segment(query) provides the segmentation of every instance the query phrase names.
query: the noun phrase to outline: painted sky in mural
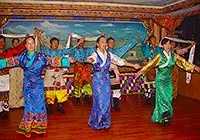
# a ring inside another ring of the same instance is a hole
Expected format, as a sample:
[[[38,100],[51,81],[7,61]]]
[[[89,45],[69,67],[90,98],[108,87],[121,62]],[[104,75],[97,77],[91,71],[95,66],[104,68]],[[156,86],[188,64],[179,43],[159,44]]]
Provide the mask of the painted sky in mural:
[[[141,38],[145,37],[147,33],[147,29],[144,27],[142,23],[138,22],[98,22],[84,21],[86,22],[80,21],[61,21],[55,20],[57,21],[43,20],[44,21],[30,20],[25,21],[19,20],[10,20],[3,28],[3,33],[20,34],[31,34],[34,32],[34,28],[37,27],[44,31],[45,31],[46,36],[50,38],[55,37],[59,38],[62,46],[66,43],[67,38],[70,33],[76,33],[85,36],[96,36],[100,35],[103,30],[106,34],[106,37],[111,37],[115,38],[116,42],[116,47],[122,46],[132,39],[138,34]],[[95,42],[86,42],[87,45],[91,45],[95,46]],[[136,47],[137,52],[140,54],[142,53],[138,51]]]

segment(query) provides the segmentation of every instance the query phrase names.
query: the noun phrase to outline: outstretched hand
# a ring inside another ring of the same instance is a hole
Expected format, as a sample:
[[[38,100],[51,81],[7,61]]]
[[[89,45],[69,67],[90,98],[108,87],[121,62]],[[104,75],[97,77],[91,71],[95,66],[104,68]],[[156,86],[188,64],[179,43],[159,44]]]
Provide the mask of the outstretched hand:
[[[19,62],[14,58],[16,57],[10,57],[12,58],[7,58],[7,66],[10,67],[14,67],[14,66],[19,64]]]
[[[195,71],[197,71],[199,74],[200,72],[200,67],[196,66],[195,65],[195,69],[194,67]]]
[[[69,57],[68,59],[70,63],[75,63],[76,61],[73,57]]]
[[[81,37],[78,43],[80,44],[84,42],[85,41],[85,37]]]
[[[142,66],[139,64],[134,64],[134,68],[136,69],[140,69]]]
[[[105,33],[104,30],[101,34],[101,36],[105,36]]]
[[[55,67],[59,67],[60,65],[60,58],[58,57],[53,57],[51,58],[52,62],[52,66]]]
[[[40,37],[40,29],[36,27],[35,29],[34,27],[34,32],[35,36]]]
[[[87,63],[93,63],[94,61],[94,59],[93,58],[89,58],[84,62]]]
[[[142,74],[141,70],[139,71],[138,72],[134,74],[136,80],[137,79],[142,75]]]

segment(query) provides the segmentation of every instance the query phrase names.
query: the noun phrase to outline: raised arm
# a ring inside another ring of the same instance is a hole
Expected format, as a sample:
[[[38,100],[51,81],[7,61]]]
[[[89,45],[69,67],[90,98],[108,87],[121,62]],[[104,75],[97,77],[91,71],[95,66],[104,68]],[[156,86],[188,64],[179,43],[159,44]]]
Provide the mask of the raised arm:
[[[96,36],[92,37],[85,37],[87,36],[84,37],[86,41],[95,41],[101,36],[105,36],[105,32],[102,32],[101,35]],[[83,36],[73,33],[71,33],[72,38],[74,38],[79,39],[83,37]]]
[[[135,37],[134,39],[133,39],[123,46],[122,47],[111,50],[109,51],[112,53],[118,56],[119,57],[123,57],[123,55],[124,55],[130,50],[136,46],[139,42]]]
[[[68,48],[59,50],[56,50],[56,51],[50,48],[49,48],[46,46],[45,45],[41,37],[41,32],[43,31],[39,30],[41,29],[35,28],[35,34],[38,38],[40,46],[40,51],[45,54],[47,55],[54,56],[62,57],[66,55],[70,55],[71,54],[73,49],[72,48]]]
[[[13,57],[18,55],[26,49],[25,44],[25,40],[23,41],[16,47],[15,48],[11,48],[5,51],[3,55],[6,57],[4,58],[8,58]]]
[[[73,47],[78,47],[79,45],[85,41],[85,37],[81,37],[79,40]]]
[[[136,79],[141,75],[146,75],[147,72],[151,69],[158,66],[160,62],[161,58],[159,53],[158,55],[154,57],[154,59],[149,62],[148,63],[147,65],[143,66],[143,68],[135,74]]]
[[[74,50],[74,48],[69,48],[56,50],[56,51],[50,48],[48,48],[45,46],[41,46],[41,52],[47,55],[54,56],[62,57],[66,55],[72,55]]]

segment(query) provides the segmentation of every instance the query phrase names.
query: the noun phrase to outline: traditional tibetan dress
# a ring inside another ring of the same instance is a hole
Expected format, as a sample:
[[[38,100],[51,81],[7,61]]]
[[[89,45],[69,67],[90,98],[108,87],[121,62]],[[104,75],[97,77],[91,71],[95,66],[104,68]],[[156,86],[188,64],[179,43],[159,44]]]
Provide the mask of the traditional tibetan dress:
[[[195,66],[176,54],[172,51],[170,51],[169,55],[164,51],[162,51],[151,61],[145,66],[141,70],[143,74],[146,74],[148,71],[149,70],[154,67],[158,67],[158,70],[156,76],[156,97],[155,106],[151,120],[153,121],[151,122],[157,122],[163,124],[163,121],[164,117],[168,117],[169,120],[173,119],[172,118],[173,113],[172,102],[172,93],[173,89],[172,80],[172,72],[174,65],[176,65],[181,68],[187,71],[191,72],[193,71]]]
[[[35,52],[31,54],[27,51],[25,51],[12,61],[12,65],[15,66],[20,66],[23,68],[24,72],[23,89],[24,101],[25,105],[23,116],[19,126],[17,132],[23,134],[27,137],[31,137],[31,132],[34,132],[38,134],[46,133],[47,125],[47,117],[45,104],[44,89],[44,84],[43,80],[41,76],[43,68],[48,65],[48,66],[52,64],[51,60],[43,54]],[[1,69],[7,67],[7,63],[10,63],[5,59],[0,59],[0,67]],[[68,59],[62,57],[61,62],[61,66],[64,66],[69,67],[69,63]]]
[[[111,124],[110,105],[111,90],[110,83],[110,77],[109,70],[111,61],[113,63],[121,66],[124,65],[124,61],[119,58],[111,53],[108,53],[105,51],[104,55],[98,48],[97,51],[90,56],[94,60],[93,64],[94,68],[94,72],[92,82],[93,101],[91,113],[89,118],[88,125],[92,127],[94,129],[105,129],[109,128]]]

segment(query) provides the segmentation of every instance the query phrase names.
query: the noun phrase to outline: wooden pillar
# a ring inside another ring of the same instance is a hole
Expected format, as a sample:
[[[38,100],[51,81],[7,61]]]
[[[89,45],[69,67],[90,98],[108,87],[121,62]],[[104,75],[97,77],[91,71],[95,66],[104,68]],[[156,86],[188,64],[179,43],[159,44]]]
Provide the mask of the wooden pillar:
[[[162,38],[167,35],[167,33],[166,29],[162,27],[161,30],[161,38]]]
[[[160,33],[160,28],[155,22],[153,25],[154,35],[156,38],[156,44],[159,44],[161,37],[160,39],[160,35],[161,31]]]

